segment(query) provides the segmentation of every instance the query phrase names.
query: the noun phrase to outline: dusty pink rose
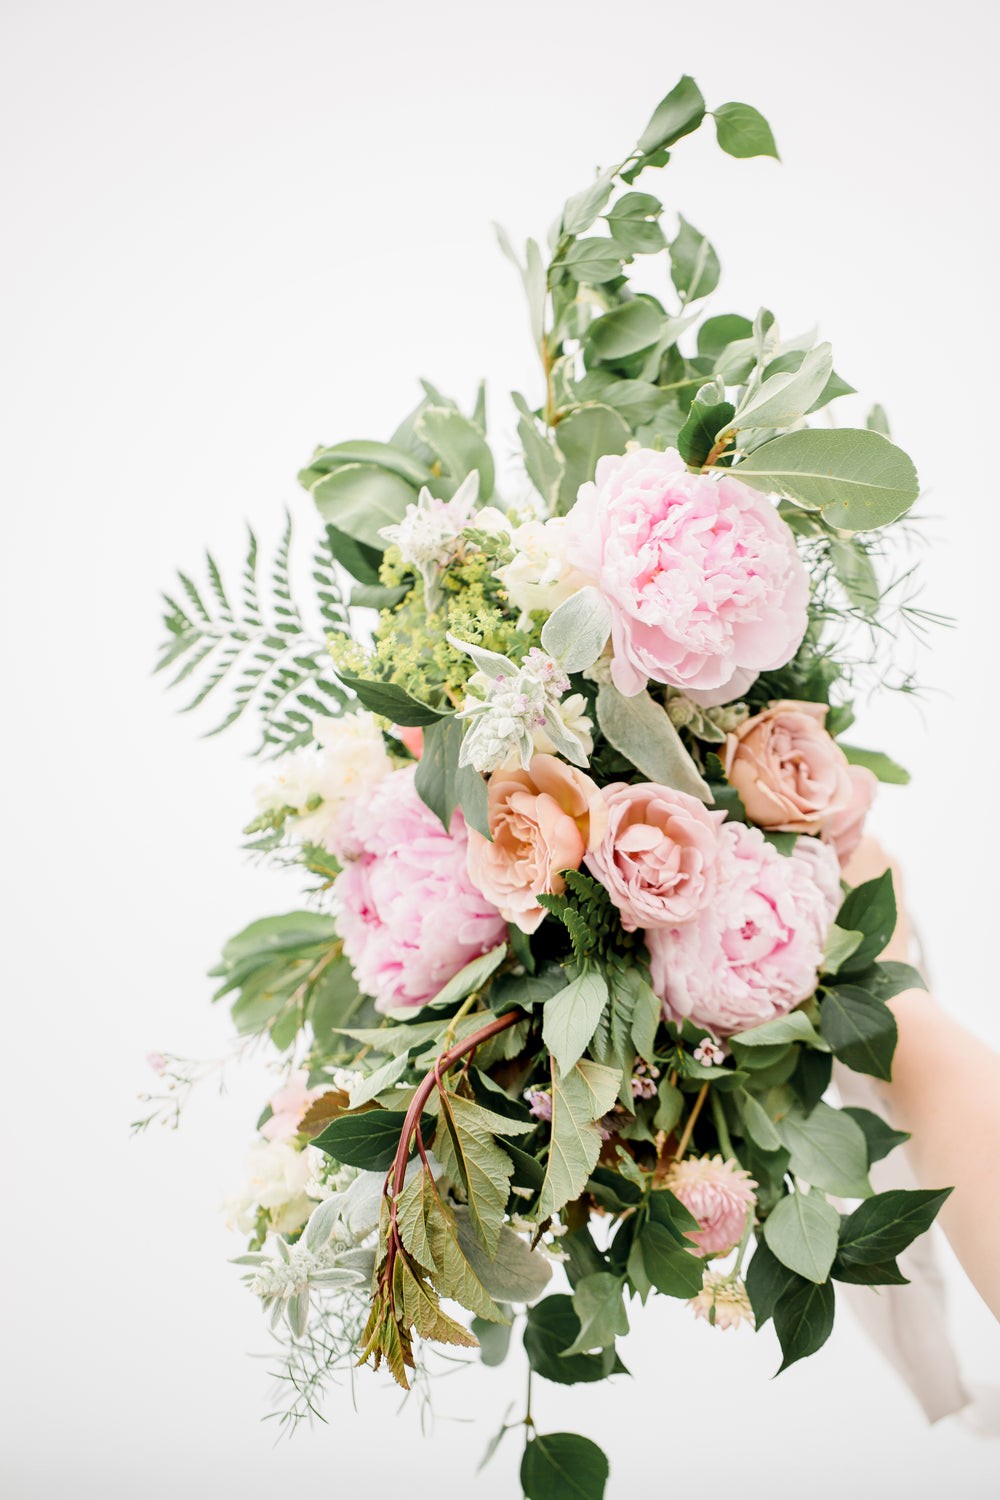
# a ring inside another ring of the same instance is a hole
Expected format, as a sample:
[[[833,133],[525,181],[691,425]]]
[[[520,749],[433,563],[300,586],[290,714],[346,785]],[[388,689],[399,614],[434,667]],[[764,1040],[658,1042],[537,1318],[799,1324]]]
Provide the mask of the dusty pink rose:
[[[602,789],[608,809],[608,826],[600,845],[584,859],[588,870],[604,885],[621,914],[622,926],[630,932],[638,928],[671,927],[692,920],[711,899],[714,892],[718,826],[726,814],[708,811],[698,798],[655,783],[626,784],[617,782]]]
[[[750,821],[764,829],[817,834],[831,818],[849,808],[853,797],[847,757],[824,727],[827,708],[822,704],[781,699],[747,720],[726,738],[725,775],[740,795]]]
[[[468,832],[468,874],[474,886],[511,922],[527,933],[534,933],[546,914],[536,899],[541,894],[558,894],[566,888],[559,871],[579,868],[585,854],[595,848],[604,835],[609,815],[598,786],[583,772],[547,754],[535,754],[527,770],[501,767],[489,777],[488,818],[492,842],[474,830]]]
[[[780,1017],[813,993],[827,933],[840,905],[839,866],[832,848],[815,838],[800,837],[791,856],[783,855],[766,842],[760,830],[732,822],[720,828],[717,895],[693,922],[670,929],[649,929],[646,934],[653,987],[662,1000],[665,1019],[679,1021],[685,1017],[719,1036],[728,1036]]]
[[[269,1101],[273,1114],[260,1128],[260,1134],[269,1140],[285,1140],[297,1133],[299,1124],[310,1103],[328,1091],[328,1085],[321,1085],[310,1090],[307,1086],[308,1075],[306,1069],[299,1069],[291,1075],[284,1087],[276,1092]]]
[[[848,766],[852,794],[849,806],[835,814],[822,831],[822,838],[833,846],[841,865],[845,865],[860,843],[866,819],[878,789],[878,779],[868,767],[853,764]]]
[[[583,573],[595,577],[612,610],[613,682],[628,697],[641,692],[649,679],[679,687],[704,707],[737,699],[761,671],[779,668],[793,657],[805,632],[808,580],[791,532],[770,501],[735,478],[690,474],[677,450],[636,449],[622,456],[606,456],[598,461],[595,482],[584,484],[566,522],[566,556]]]
[[[352,815],[347,863],[334,882],[333,893],[338,909],[338,926],[361,991],[374,997],[378,1010],[418,1005],[433,997],[463,966],[504,940],[507,927],[495,908],[470,881],[466,870],[467,830],[460,811],[455,810],[449,833],[419,798],[414,786],[415,766],[387,775]]]
[[[704,1255],[724,1254],[739,1243],[744,1232],[748,1213],[757,1202],[753,1190],[758,1185],[735,1160],[726,1160],[719,1155],[712,1158],[688,1158],[672,1165],[664,1183],[698,1221],[699,1229],[686,1234]]]

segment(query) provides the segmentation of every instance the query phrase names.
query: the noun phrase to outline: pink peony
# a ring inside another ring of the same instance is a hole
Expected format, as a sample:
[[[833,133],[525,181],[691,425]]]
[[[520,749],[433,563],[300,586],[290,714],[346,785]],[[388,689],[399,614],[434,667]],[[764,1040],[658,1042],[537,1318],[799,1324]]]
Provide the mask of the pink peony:
[[[468,836],[468,874],[474,886],[510,921],[526,933],[534,933],[546,914],[536,899],[541,894],[558,894],[566,888],[560,871],[579,868],[586,852],[594,849],[604,835],[608,819],[606,805],[596,784],[586,774],[548,754],[534,754],[527,769],[501,767],[490,776],[488,820],[493,842],[471,829]]]
[[[433,997],[462,967],[506,939],[506,925],[494,906],[473,886],[466,872],[468,831],[459,810],[454,812],[449,833],[419,798],[414,786],[415,766],[388,775],[375,787],[367,803],[353,808],[349,840],[341,848],[347,863],[333,885],[344,948],[362,992],[373,996],[378,1010],[418,1005]]]
[[[609,815],[607,831],[598,847],[584,859],[588,869],[604,886],[621,914],[622,927],[631,932],[638,928],[671,927],[692,920],[714,894],[718,826],[726,814],[708,811],[696,797],[655,783],[615,783],[602,789]]]
[[[725,1254],[740,1242],[746,1226],[748,1212],[757,1204],[753,1189],[758,1185],[735,1160],[725,1161],[719,1154],[713,1158],[688,1158],[672,1165],[664,1183],[698,1221],[699,1229],[686,1234],[704,1255]]]
[[[283,1088],[277,1091],[269,1101],[273,1115],[260,1127],[260,1134],[269,1140],[285,1140],[297,1133],[300,1122],[312,1101],[328,1091],[328,1085],[321,1085],[310,1090],[307,1086],[308,1075],[306,1069],[299,1069],[290,1076]]]
[[[841,865],[845,865],[861,841],[867,816],[878,789],[878,779],[869,768],[858,765],[848,765],[848,773],[851,784],[851,801],[848,807],[835,814],[822,830],[822,838],[833,846]]]
[[[704,708],[738,698],[761,671],[775,669],[790,661],[801,643],[807,622],[808,580],[791,532],[770,501],[735,478],[690,474],[677,450],[636,449],[621,456],[606,455],[597,462],[596,481],[582,485],[566,523],[566,559],[583,573],[595,577],[612,610],[612,679],[627,697],[640,693],[649,679],[681,688]]]
[[[766,710],[744,721],[726,740],[725,775],[739,793],[750,821],[765,829],[817,834],[832,818],[852,805],[852,787],[846,755],[824,727],[827,705],[783,699],[770,705]]]
[[[800,837],[791,856],[783,855],[766,842],[759,829],[728,822],[719,831],[718,885],[716,899],[691,922],[671,929],[649,929],[646,934],[653,987],[662,1000],[665,1019],[679,1021],[684,1017],[720,1036],[729,1036],[784,1015],[814,992],[826,937],[840,904],[839,866],[832,848],[814,838]]]

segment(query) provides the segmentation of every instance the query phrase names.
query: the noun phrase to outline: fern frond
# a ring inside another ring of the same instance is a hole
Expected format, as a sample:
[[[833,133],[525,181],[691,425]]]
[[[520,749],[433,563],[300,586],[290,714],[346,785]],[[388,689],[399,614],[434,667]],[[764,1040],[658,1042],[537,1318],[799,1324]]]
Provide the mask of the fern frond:
[[[311,631],[292,587],[292,518],[286,512],[286,522],[262,587],[259,544],[250,527],[237,604],[211,552],[204,558],[208,586],[202,587],[188,573],[178,572],[181,595],[164,594],[163,624],[167,633],[154,670],[178,666],[169,686],[191,679],[197,683],[196,692],[180,711],[193,712],[226,682],[231,691],[229,710],[207,734],[217,735],[254,709],[259,714],[261,737],[255,753],[282,754],[312,740],[312,717],[341,715],[349,698],[333,675],[326,644],[327,632],[347,628],[347,612],[328,535],[322,538],[312,558],[312,578],[318,586],[315,608],[318,629]]]

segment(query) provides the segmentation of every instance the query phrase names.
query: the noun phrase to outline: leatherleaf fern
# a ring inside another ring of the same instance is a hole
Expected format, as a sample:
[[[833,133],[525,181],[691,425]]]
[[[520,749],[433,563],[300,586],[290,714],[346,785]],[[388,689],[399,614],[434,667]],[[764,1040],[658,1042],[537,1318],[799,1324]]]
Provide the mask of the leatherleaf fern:
[[[292,520],[286,512],[286,523],[265,581],[256,536],[251,528],[238,594],[227,587],[212,554],[206,553],[207,584],[199,587],[187,573],[179,571],[179,598],[165,593],[163,622],[167,635],[154,671],[180,664],[170,686],[189,680],[198,685],[195,694],[180,711],[190,713],[224,685],[230,692],[230,705],[223,719],[206,733],[216,735],[254,708],[260,716],[261,736],[255,755],[270,750],[273,758],[312,740],[311,721],[315,716],[339,716],[349,698],[334,676],[326,638],[329,632],[345,633],[349,624],[338,578],[329,527],[325,529],[311,556],[320,629],[311,631],[294,596],[290,575]]]

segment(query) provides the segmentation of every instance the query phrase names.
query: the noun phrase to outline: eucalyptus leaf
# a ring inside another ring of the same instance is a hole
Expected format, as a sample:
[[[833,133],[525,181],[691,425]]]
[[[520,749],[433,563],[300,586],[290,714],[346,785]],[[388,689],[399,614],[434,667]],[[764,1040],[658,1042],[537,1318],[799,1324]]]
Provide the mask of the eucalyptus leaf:
[[[735,412],[734,425],[742,430],[753,428],[778,428],[790,425],[806,413],[825,387],[832,371],[832,349],[830,343],[824,343],[807,353],[797,371],[774,374],[765,379],[756,390],[751,389]]]
[[[580,192],[570,197],[565,204],[561,218],[560,235],[580,235],[593,223],[610,196],[617,168],[611,167],[599,173],[594,182]]]
[[[600,360],[614,360],[642,351],[657,342],[666,317],[649,298],[637,297],[605,314],[590,324],[584,344]]]
[[[492,496],[494,485],[494,465],[492,455],[479,428],[454,408],[429,406],[423,412],[417,422],[417,433],[439,457],[453,481],[462,481],[475,470],[479,476],[479,497],[483,502]]]
[[[678,83],[658,105],[637,144],[637,152],[647,155],[671,146],[685,135],[697,129],[705,115],[705,102],[700,90],[691,75],[684,75]]]
[[[721,272],[718,256],[707,238],[679,214],[680,231],[670,246],[671,277],[682,302],[689,303],[705,297],[716,288]]]
[[[752,106],[738,102],[729,102],[712,111],[715,121],[719,147],[735,158],[749,158],[759,156],[768,156],[780,160],[771,129],[764,117]]]
[[[906,512],[917,497],[919,489],[916,472],[908,456],[877,433],[859,429],[807,429],[777,436],[747,455],[731,472],[743,482],[762,492],[782,494],[808,509],[820,510],[825,520],[841,530],[864,531],[887,525]]]
[[[560,491],[561,507],[567,510],[575,502],[580,485],[593,479],[598,460],[608,454],[623,454],[631,435],[629,427],[618,413],[606,405],[594,404],[580,407],[561,420],[555,430],[556,441],[565,459],[565,471]]]
[[[353,539],[379,552],[386,545],[380,535],[381,528],[401,522],[408,505],[416,503],[416,493],[412,485],[398,475],[372,464],[350,463],[317,480],[310,491],[323,519]]]

